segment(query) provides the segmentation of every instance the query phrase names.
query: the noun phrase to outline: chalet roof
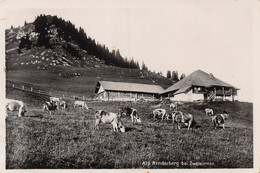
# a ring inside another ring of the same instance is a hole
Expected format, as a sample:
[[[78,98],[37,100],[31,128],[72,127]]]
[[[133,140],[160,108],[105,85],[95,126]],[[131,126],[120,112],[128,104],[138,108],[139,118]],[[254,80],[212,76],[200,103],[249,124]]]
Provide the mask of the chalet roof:
[[[186,92],[186,90],[190,88],[192,86],[196,86],[207,87],[207,88],[215,86],[226,87],[234,88],[235,89],[239,89],[227,83],[222,81],[215,77],[211,74],[209,74],[200,70],[197,70],[192,73],[178,82],[173,85],[165,90],[160,94],[162,94],[174,91],[178,94],[179,93]]]
[[[164,91],[164,90],[161,86],[157,85],[146,84],[134,83],[117,82],[105,81],[99,81],[100,85],[102,86],[104,90],[117,91],[135,92],[150,93],[154,93],[158,94]]]
[[[176,95],[182,93],[184,93],[192,87],[193,86],[190,85],[186,86],[182,88],[181,88],[174,93]]]

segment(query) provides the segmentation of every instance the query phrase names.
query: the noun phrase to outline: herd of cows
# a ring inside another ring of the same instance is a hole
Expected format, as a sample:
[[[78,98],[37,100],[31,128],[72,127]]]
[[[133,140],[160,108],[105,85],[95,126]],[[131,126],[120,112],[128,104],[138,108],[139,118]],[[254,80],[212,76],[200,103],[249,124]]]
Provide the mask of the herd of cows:
[[[61,110],[66,110],[68,107],[67,102],[59,98],[55,97],[50,97],[50,101],[46,101],[43,106],[43,110],[45,111],[49,111],[50,114],[55,111],[60,109]],[[88,109],[88,107],[86,103],[87,102],[77,100],[75,101],[74,102],[74,108],[79,107],[82,109]]]
[[[99,124],[103,123],[104,124],[111,124],[114,132],[119,132],[117,131],[125,132],[125,127],[123,124],[121,117],[124,116],[130,117],[133,124],[138,123],[142,123],[142,122],[137,110],[135,108],[126,107],[121,109],[120,113],[115,113],[102,110],[97,110],[95,114],[95,129],[99,129]],[[176,123],[177,129],[181,129],[181,125],[187,126],[188,130],[192,129],[196,126],[196,122],[193,115],[184,113],[178,110],[178,106],[177,102],[175,103],[171,103],[169,106],[171,113],[168,114],[166,110],[162,108],[157,108],[152,111],[154,120],[159,118],[162,120],[166,119],[170,121],[170,118],[175,125]],[[58,110],[66,110],[68,107],[67,102],[59,98],[54,97],[50,97],[50,101],[46,101],[43,105],[43,111],[47,111],[51,114]],[[214,114],[213,110],[209,108],[205,108],[205,112],[207,116],[211,116],[212,122],[215,129],[222,125],[223,129],[225,129],[225,120],[228,118],[229,114],[225,109],[221,114]],[[10,99],[6,99],[6,111],[18,111],[18,116],[24,116],[27,111],[25,104],[22,101]],[[74,109],[78,108],[83,109],[89,109],[85,101],[76,100],[74,103]]]

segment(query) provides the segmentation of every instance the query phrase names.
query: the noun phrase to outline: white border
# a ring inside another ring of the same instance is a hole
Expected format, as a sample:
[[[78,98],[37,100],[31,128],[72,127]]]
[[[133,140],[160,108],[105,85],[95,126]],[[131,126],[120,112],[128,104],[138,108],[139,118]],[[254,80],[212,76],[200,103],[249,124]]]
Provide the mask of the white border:
[[[110,170],[104,169],[91,170],[93,169],[81,170],[80,169],[74,170],[71,169],[65,170],[71,172],[108,172],[126,172],[124,173],[132,172],[143,173],[166,172],[164,173],[173,172],[242,172],[260,172],[260,154],[258,146],[260,146],[259,139],[259,123],[260,119],[259,116],[260,112],[259,108],[260,98],[259,100],[260,87],[256,84],[260,84],[259,70],[260,66],[260,4],[260,0],[225,0],[228,1],[235,1],[243,6],[253,7],[253,20],[253,49],[254,65],[253,63],[254,72],[253,76],[254,82],[254,148],[254,169],[123,169],[114,169]],[[67,8],[117,8],[125,7],[129,0],[97,0],[99,1],[91,0],[82,1],[84,0],[40,0],[0,0],[0,58],[0,76],[1,80],[0,85],[1,87],[0,96],[3,100],[5,97],[5,58],[5,33],[4,29],[6,17],[6,9],[22,9],[53,8],[57,7],[66,9]],[[1,104],[0,108],[1,112],[0,121],[0,154],[0,172],[64,172],[64,169],[56,170],[45,169],[27,170],[5,170],[5,127],[4,104]],[[140,8],[149,8],[158,7],[155,0],[149,1],[148,0],[142,1],[135,0],[131,7]],[[183,5],[190,3],[204,4],[210,4],[221,5],[225,2],[221,0],[186,0],[177,2]]]

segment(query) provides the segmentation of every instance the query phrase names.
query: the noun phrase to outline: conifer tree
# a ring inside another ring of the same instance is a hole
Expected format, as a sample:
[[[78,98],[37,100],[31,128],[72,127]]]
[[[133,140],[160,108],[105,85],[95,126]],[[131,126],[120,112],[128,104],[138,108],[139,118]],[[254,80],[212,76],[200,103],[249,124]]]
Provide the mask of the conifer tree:
[[[171,71],[169,70],[168,69],[166,77],[170,79],[171,79]]]
[[[178,72],[179,71],[172,71],[172,80],[175,81],[179,81]]]
[[[181,80],[186,77],[184,73],[182,73],[181,77],[180,75],[180,80]]]

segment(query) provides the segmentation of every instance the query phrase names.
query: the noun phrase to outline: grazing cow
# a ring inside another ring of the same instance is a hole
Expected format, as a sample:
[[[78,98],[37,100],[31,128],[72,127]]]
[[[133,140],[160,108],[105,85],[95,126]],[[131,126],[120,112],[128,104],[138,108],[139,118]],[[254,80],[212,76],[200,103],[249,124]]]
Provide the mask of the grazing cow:
[[[56,109],[59,110],[60,108],[60,102],[63,100],[60,98],[54,97],[50,97],[50,102],[56,105]]]
[[[179,111],[174,111],[172,114],[172,119],[174,124],[176,124],[178,129],[180,129],[180,125],[182,122],[182,117],[183,113]]]
[[[18,117],[24,116],[25,112],[27,112],[25,105],[22,101],[10,99],[6,99],[6,110],[13,111],[18,111]]]
[[[81,101],[76,100],[74,103],[74,108],[79,107],[81,107],[81,109],[86,108],[84,109],[89,109],[86,103],[87,102]]]
[[[171,110],[176,110],[177,112],[177,103],[172,103],[169,105],[170,109]]]
[[[190,130],[190,128],[193,128],[196,124],[195,119],[194,121],[194,116],[191,114],[183,114],[182,117],[182,122],[186,125],[188,126],[188,130]]]
[[[57,110],[57,106],[54,102],[50,101],[52,102],[46,101],[43,105],[43,111],[49,111],[50,114],[53,112]]]
[[[102,110],[98,110],[97,112],[96,110],[95,119],[95,129],[99,129],[99,125],[100,123],[107,124],[112,124],[113,130],[114,131],[118,132],[118,130],[119,128],[121,132],[125,132],[125,128],[122,124],[122,122],[120,118],[120,114],[118,112],[118,114],[110,112],[107,112]]]
[[[127,107],[125,108],[121,108],[121,116],[130,116],[131,118],[132,123],[138,122],[136,123],[141,123],[141,120],[136,109]]]
[[[67,105],[66,101],[62,100],[64,101],[60,101],[59,103],[59,107],[62,109],[60,110],[66,110],[68,106]]]
[[[180,129],[180,124],[183,123],[187,126],[188,126],[188,130],[191,130],[189,129],[194,127],[196,123],[194,119],[194,116],[191,114],[185,114],[180,111],[176,111],[172,113],[172,115],[173,123],[177,123],[178,129]]]
[[[54,97],[50,97],[50,101],[53,102],[60,102],[62,100],[60,98]]]
[[[170,117],[168,116],[167,116],[166,111],[165,109],[159,108],[158,109],[154,109],[153,111],[154,119],[155,121],[157,116],[160,118],[160,116],[162,121],[164,119],[164,117]]]
[[[205,111],[207,116],[213,116],[213,110],[209,108],[206,108]]]
[[[225,128],[225,124],[224,124],[226,119],[227,119],[229,115],[227,111],[225,109],[222,114],[217,114],[212,116],[212,121],[215,128],[215,129],[219,127],[220,124],[222,124],[224,130]]]

